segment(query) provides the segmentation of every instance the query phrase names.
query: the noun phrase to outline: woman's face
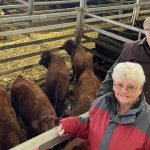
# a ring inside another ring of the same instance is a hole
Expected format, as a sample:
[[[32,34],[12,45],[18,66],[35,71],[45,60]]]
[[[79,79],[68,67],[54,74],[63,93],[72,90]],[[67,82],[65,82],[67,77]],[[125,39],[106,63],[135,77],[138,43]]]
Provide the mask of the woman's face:
[[[133,80],[129,80],[129,79],[127,80],[120,81],[118,80],[119,81],[114,81],[113,85],[113,89],[115,94],[115,96],[118,101],[120,105],[125,106],[130,106],[138,100],[138,98],[142,91],[143,87],[144,86],[140,86]]]

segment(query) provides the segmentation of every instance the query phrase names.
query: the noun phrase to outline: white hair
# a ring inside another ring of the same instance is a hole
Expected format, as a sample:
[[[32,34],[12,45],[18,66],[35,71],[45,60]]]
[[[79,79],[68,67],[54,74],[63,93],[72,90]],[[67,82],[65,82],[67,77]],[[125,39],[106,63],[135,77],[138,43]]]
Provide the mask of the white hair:
[[[145,30],[145,32],[146,38],[150,38],[150,30]]]
[[[144,30],[150,30],[150,16],[146,17],[146,18],[144,22],[143,21],[143,26]]]
[[[143,85],[145,81],[145,77],[143,69],[141,65],[137,63],[125,62],[121,62],[123,63],[118,63],[114,69],[112,75],[113,81],[117,81],[117,80],[121,81],[130,79],[135,81],[139,86]]]

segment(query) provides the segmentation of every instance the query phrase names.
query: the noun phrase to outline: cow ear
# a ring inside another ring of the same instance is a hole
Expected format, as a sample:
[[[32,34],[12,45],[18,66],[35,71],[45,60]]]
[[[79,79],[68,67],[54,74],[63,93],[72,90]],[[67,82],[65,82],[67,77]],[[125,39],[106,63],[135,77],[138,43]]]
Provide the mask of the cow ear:
[[[32,128],[36,129],[38,126],[38,121],[33,121],[32,124]]]

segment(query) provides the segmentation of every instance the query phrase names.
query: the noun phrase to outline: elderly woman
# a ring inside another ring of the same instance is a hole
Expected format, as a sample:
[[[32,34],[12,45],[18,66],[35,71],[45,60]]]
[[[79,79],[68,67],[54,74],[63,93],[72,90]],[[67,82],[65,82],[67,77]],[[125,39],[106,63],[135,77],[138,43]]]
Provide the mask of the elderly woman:
[[[145,80],[145,76],[142,67],[136,63],[124,62],[122,63],[118,63],[114,69],[112,74],[113,80],[113,92],[107,94],[95,100],[92,105],[90,109],[89,116],[88,118],[72,117],[66,118],[61,120],[58,130],[59,135],[62,136],[66,134],[70,134],[71,136],[76,137],[83,138],[88,140],[88,149],[91,150],[150,150],[150,107],[146,101],[144,96],[142,93],[143,87]]]

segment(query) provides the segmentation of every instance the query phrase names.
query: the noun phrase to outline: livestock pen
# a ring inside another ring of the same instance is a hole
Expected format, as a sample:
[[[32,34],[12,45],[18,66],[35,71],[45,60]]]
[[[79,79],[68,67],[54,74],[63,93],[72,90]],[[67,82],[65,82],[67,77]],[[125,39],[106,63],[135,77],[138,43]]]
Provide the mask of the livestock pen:
[[[7,39],[0,43],[0,76],[0,83],[5,86],[9,90],[12,82],[18,75],[22,75],[35,81],[42,85],[45,77],[45,69],[39,66],[38,62],[40,54],[47,49],[57,53],[65,57],[69,68],[71,68],[68,55],[62,50],[61,45],[69,38],[75,39],[77,43],[81,43],[89,52],[93,54],[94,43],[100,44],[98,43],[101,42],[97,40],[98,33],[101,33],[124,42],[129,42],[133,40],[105,31],[105,28],[116,28],[121,27],[133,30],[139,33],[139,39],[142,32],[144,33],[142,29],[139,29],[129,25],[123,23],[126,21],[133,25],[134,21],[145,16],[150,13],[148,5],[150,1],[135,2],[130,2],[130,5],[126,2],[127,3],[108,4],[94,6],[94,5],[87,6],[85,1],[80,1],[80,7],[75,9],[73,8],[44,10],[40,11],[32,11],[38,6],[43,4],[44,5],[52,4],[52,2],[35,2],[31,0],[20,5],[4,5],[0,6],[1,9],[11,9],[24,8],[24,13],[28,7],[28,13],[20,14],[10,14],[1,16],[0,22],[0,26],[2,30],[0,33],[0,37],[6,37]],[[54,146],[68,138],[68,137],[63,138],[58,137],[57,132],[57,127],[32,139],[12,149],[45,149],[50,148]],[[114,60],[100,56],[104,59],[113,63]],[[102,70],[103,70],[103,66],[97,66]],[[59,3],[54,1],[53,4]],[[129,21],[132,19],[132,22]]]

